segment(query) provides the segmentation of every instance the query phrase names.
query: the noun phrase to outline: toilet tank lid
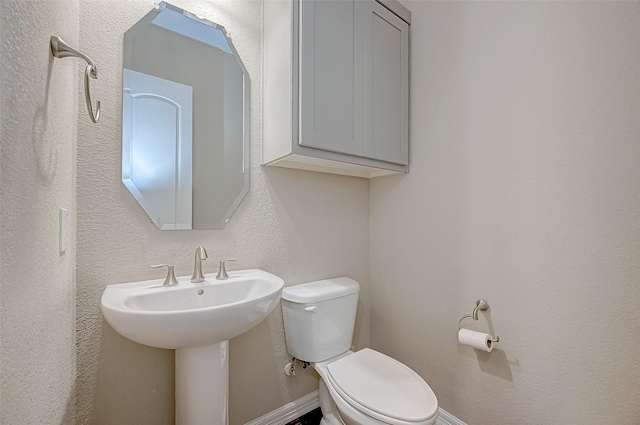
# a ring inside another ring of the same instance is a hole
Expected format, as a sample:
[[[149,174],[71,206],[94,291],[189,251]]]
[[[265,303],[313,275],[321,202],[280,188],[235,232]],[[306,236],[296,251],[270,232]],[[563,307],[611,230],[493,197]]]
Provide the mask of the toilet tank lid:
[[[340,277],[329,279],[300,284],[283,288],[282,299],[292,302],[306,304],[319,302],[355,294],[359,293],[359,284],[354,280],[347,277]]]

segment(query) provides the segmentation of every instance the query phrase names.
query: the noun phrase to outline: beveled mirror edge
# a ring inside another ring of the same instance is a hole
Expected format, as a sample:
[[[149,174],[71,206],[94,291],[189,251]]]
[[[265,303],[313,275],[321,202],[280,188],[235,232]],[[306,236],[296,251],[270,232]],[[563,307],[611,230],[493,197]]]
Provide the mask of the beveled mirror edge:
[[[162,1],[153,8],[157,10],[162,10],[167,8],[180,13],[187,17],[206,25],[219,30],[223,32],[229,40],[228,34],[224,26],[211,21],[205,18],[200,17],[193,13],[171,4],[165,1]]]

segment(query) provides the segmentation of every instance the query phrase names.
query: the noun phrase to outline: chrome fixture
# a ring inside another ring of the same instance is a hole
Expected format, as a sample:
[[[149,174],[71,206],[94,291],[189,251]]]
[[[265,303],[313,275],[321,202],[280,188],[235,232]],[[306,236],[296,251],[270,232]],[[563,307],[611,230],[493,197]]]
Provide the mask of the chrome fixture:
[[[205,281],[202,270],[202,261],[206,260],[209,257],[205,248],[201,246],[196,248],[195,254],[195,258],[194,271],[190,281],[193,283],[201,283]]]
[[[216,277],[217,280],[225,280],[229,278],[228,273],[227,275],[226,267],[225,263],[228,261],[237,261],[237,258],[229,258],[231,259],[226,259],[221,261],[220,260],[218,273]]]
[[[167,267],[167,275],[164,282],[163,281],[163,286],[168,287],[170,287],[178,285],[178,282],[175,276],[174,271],[174,267],[173,265],[165,264],[161,264],[157,265],[153,265],[149,267],[156,269],[164,267]]]
[[[57,36],[51,36],[50,43],[50,47],[52,55],[57,58],[74,57],[80,58],[86,61],[88,65],[85,71],[84,83],[85,91],[85,98],[90,118],[94,123],[98,122],[100,115],[100,101],[96,101],[96,111],[93,110],[90,92],[89,77],[97,80],[97,66],[93,60],[86,55],[73,48],[59,37]]]
[[[476,305],[473,310],[472,314],[462,316],[459,321],[458,328],[460,331],[462,322],[466,318],[471,318],[475,321],[479,320],[478,319],[478,311],[485,311],[489,308],[489,304],[484,300],[481,299],[476,301]],[[491,337],[490,341],[499,343],[500,339],[497,335],[495,338]]]
[[[287,376],[296,376],[296,370],[295,366],[296,358],[292,356],[292,358],[290,362],[285,365],[284,371]]]

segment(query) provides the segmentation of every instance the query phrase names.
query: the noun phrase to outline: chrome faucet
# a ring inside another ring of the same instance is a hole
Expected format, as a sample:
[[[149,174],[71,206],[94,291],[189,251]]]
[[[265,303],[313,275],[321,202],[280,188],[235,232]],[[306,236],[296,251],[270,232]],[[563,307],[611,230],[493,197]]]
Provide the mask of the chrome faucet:
[[[207,252],[204,247],[200,246],[196,248],[195,257],[194,272],[191,278],[191,283],[200,283],[205,281],[202,270],[202,261],[208,258]]]

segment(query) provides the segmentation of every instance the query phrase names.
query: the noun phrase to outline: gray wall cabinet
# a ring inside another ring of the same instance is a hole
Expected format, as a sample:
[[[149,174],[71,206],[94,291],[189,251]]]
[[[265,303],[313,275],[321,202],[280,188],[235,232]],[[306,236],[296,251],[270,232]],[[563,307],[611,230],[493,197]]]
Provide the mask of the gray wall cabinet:
[[[268,165],[350,175],[369,178],[408,171],[409,82],[408,39],[410,12],[396,1],[355,0],[265,0],[263,4],[264,33],[263,44],[263,164]]]

